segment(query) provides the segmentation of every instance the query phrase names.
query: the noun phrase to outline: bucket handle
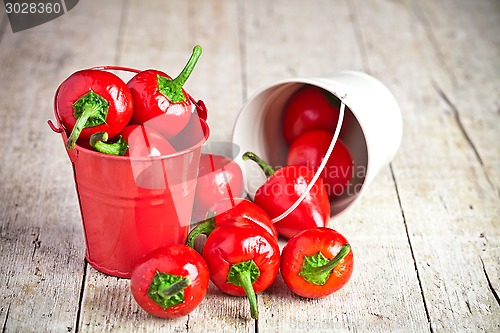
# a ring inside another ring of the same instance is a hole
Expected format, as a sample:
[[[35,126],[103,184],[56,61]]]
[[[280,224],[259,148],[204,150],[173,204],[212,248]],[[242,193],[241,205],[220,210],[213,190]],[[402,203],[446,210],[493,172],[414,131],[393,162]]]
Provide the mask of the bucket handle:
[[[319,167],[316,171],[312,179],[308,185],[306,189],[296,201],[284,212],[280,215],[270,220],[274,223],[281,221],[283,219],[296,209],[309,193],[312,188],[321,174],[329,159],[335,145],[338,139],[344,118],[345,105],[343,101],[347,95],[343,96],[339,98],[341,102],[339,117],[333,137],[326,153]]]
[[[196,101],[190,94],[186,92],[187,95],[191,102],[195,107],[199,117],[206,121],[208,117],[208,110],[204,102],[201,100]],[[135,73],[139,73],[143,71],[141,70],[127,67],[110,65],[103,66],[97,66],[88,68],[88,70],[105,70],[103,71],[118,70],[125,71]],[[61,124],[59,119],[57,119],[58,127],[50,120],[47,121],[48,125],[53,132],[57,133],[62,133],[64,130]],[[60,85],[55,92],[54,99],[54,113],[56,109],[57,96],[60,89]],[[57,113],[55,117],[57,118]]]

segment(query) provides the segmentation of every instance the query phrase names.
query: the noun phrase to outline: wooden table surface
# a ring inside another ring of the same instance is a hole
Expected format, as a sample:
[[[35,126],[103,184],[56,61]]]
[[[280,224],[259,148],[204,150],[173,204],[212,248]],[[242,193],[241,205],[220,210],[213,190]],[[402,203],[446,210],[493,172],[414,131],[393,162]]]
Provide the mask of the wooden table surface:
[[[86,0],[57,20],[13,34],[4,11],[0,18],[0,230],[0,325],[3,332],[306,332],[500,332],[500,46],[500,2],[496,0],[394,0],[239,1]],[[76,70],[98,65],[114,64],[138,68],[158,68],[174,75],[180,71],[195,44],[202,44],[204,52],[186,88],[196,98],[203,99],[210,109],[211,141],[230,141],[233,124],[243,103],[260,88],[278,80],[293,77],[327,76],[342,70],[359,70],[373,75],[389,87],[400,105],[404,122],[403,144],[393,162],[382,170],[358,204],[339,219],[332,218],[330,226],[344,234],[353,247],[356,263],[350,284],[333,295],[319,300],[296,297],[286,288],[280,275],[268,290],[258,295],[259,321],[251,320],[246,299],[224,295],[211,283],[206,300],[188,316],[174,320],[155,319],[141,310],[130,295],[129,280],[106,276],[85,263],[85,243],[71,166],[60,137],[50,130],[45,121],[53,119],[52,98],[59,83]]]

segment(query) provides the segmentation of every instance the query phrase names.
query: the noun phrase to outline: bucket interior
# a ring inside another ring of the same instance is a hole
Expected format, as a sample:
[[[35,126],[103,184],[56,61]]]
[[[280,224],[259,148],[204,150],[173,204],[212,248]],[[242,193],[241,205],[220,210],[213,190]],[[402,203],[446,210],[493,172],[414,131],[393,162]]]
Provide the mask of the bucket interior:
[[[286,165],[287,154],[289,146],[285,141],[281,127],[284,108],[287,101],[291,95],[306,84],[312,84],[328,91],[336,96],[342,96],[343,92],[336,88],[323,82],[307,81],[298,81],[278,84],[262,91],[249,100],[242,110],[235,126],[233,137],[233,141],[240,146],[242,152],[253,151],[271,164],[275,169]],[[348,105],[346,105],[344,122],[339,137],[349,149],[354,162],[353,176],[346,190],[340,195],[331,200],[331,212],[333,216],[338,215],[354,202],[360,194],[366,178],[368,159],[368,151],[365,136],[359,123]],[[252,197],[265,180],[263,173],[255,163],[245,162],[238,158],[238,161],[245,171],[247,193]]]

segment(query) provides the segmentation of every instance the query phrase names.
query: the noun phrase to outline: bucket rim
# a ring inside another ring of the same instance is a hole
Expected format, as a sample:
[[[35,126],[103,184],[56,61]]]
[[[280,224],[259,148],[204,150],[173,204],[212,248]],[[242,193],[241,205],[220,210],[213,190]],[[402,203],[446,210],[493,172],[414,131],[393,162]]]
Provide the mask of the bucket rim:
[[[151,157],[147,156],[135,156],[135,157],[104,154],[100,152],[89,149],[80,145],[76,144],[74,151],[82,151],[91,155],[96,154],[105,158],[121,160],[138,161],[153,161],[180,156],[194,151],[200,148],[208,141],[210,134],[210,129],[207,122],[207,111],[203,101],[196,101],[192,96],[188,94],[189,98],[195,107],[193,113],[197,113],[205,136],[195,144],[185,149],[171,154]],[[58,126],[54,125],[50,119],[47,123],[54,133],[61,133],[65,142],[67,139],[67,133],[57,113],[57,97],[61,87],[62,82],[57,88],[53,98],[53,112]],[[141,72],[141,70],[127,67],[111,65],[89,67],[88,70],[94,70],[109,71],[113,70],[130,72],[136,74]],[[66,148],[68,152],[70,151]]]
[[[107,154],[104,154],[98,151],[93,150],[80,145],[77,142],[75,149],[72,149],[76,152],[83,152],[87,154],[92,155],[99,156],[103,158],[128,161],[138,161],[136,162],[146,161],[150,162],[153,161],[160,160],[177,157],[183,155],[188,154],[196,150],[201,148],[208,140],[210,135],[210,129],[206,121],[201,118],[199,118],[201,124],[204,132],[204,137],[195,144],[187,148],[168,155],[152,156],[123,156]],[[67,135],[65,129],[61,133],[65,142],[67,139]]]

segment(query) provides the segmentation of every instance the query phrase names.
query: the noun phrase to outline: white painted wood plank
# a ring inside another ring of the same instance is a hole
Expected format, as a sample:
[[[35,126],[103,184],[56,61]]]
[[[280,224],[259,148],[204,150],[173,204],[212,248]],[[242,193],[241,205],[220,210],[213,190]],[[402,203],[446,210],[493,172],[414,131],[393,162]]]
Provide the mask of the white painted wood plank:
[[[3,331],[74,331],[79,318],[81,331],[152,331],[237,332],[254,331],[256,323],[249,318],[246,299],[225,296],[211,284],[207,299],[188,317],[168,322],[145,314],[130,297],[127,280],[108,277],[87,266],[85,275],[83,234],[70,166],[60,138],[49,130],[44,121],[52,116],[52,96],[58,83],[74,70],[89,66],[115,63],[142,68],[159,68],[175,74],[182,68],[195,42],[203,46],[205,51],[186,89],[196,98],[204,99],[209,108],[213,140],[229,140],[232,125],[243,100],[264,85],[285,77],[325,75],[344,69],[367,70],[387,83],[401,104],[406,126],[403,146],[392,167],[406,221],[402,217],[391,169],[384,170],[352,212],[331,224],[352,242],[357,261],[354,275],[349,285],[333,296],[319,301],[303,300],[288,293],[281,279],[259,298],[261,317],[257,325],[261,332],[314,330],[321,331],[435,331],[495,331],[499,329],[499,212],[498,96],[498,34],[491,28],[498,20],[498,3],[494,1],[391,2],[376,0],[370,1],[312,1],[306,5],[289,1],[157,1],[131,1],[122,14],[120,1],[85,1],[61,18],[31,30],[13,34],[7,25],[0,41],[0,157],[0,284],[0,323]],[[81,311],[78,307],[82,278],[85,278]],[[381,254],[387,255],[385,265],[379,267]],[[427,322],[424,304],[431,322]]]
[[[188,59],[194,46],[198,44],[204,49],[192,75],[185,85],[186,90],[196,99],[203,99],[209,110],[209,124],[211,128],[211,141],[230,141],[232,127],[242,103],[241,63],[239,45],[239,23],[238,3],[220,0],[214,1],[142,1],[134,0],[129,3],[122,37],[119,60],[120,64],[141,69],[153,68],[164,71],[174,78],[179,73]]]
[[[442,94],[448,106],[454,113],[457,121],[483,168],[493,189],[500,198],[500,126],[500,100],[499,96],[500,86],[500,38],[498,32],[498,24],[500,20],[500,6],[498,1],[486,0],[475,2],[456,0],[447,0],[435,4],[428,1],[421,2],[413,7],[417,17],[425,29],[427,38],[434,44],[431,51],[436,63],[433,79],[437,90]]]
[[[259,332],[312,330],[316,332],[341,331],[425,331],[429,329],[422,298],[393,181],[388,169],[383,174],[373,184],[359,205],[342,218],[332,221],[331,226],[344,234],[352,244],[355,255],[355,272],[349,284],[335,295],[319,300],[304,299],[293,295],[279,278],[269,291],[259,297],[261,309]],[[325,2],[315,1],[306,3],[274,2],[259,2],[247,1],[245,5],[245,44],[247,64],[246,68],[249,94],[260,85],[293,76],[328,76],[336,71],[348,69],[363,70],[363,55],[356,31],[358,22],[352,18],[354,14],[346,2],[334,1]],[[368,28],[376,30],[382,22],[376,21]]]
[[[245,65],[246,97],[250,96],[259,89],[278,80],[293,77],[307,77],[328,76],[342,70],[363,70],[362,56],[356,40],[355,29],[348,10],[345,1],[317,0],[307,2],[279,0],[281,1],[245,1],[241,19],[245,23],[242,32]]]
[[[457,120],[454,112],[436,89],[434,76],[445,75],[439,82],[450,79],[458,65],[452,65],[453,71],[445,65],[447,58],[443,58],[444,62],[436,63],[434,46],[429,40],[426,30],[433,27],[425,26],[419,21],[412,2],[398,3],[376,1],[368,3],[355,2],[366,45],[369,67],[373,74],[385,81],[394,92],[403,110],[405,125],[405,135],[402,147],[393,165],[396,180],[423,291],[432,329],[437,332],[486,331],[498,330],[499,301],[490,290],[481,259],[485,249],[489,252],[499,245],[498,223],[500,219],[499,200]],[[457,3],[439,11],[442,21],[452,9],[466,16],[468,9]],[[378,19],[373,16],[374,11],[382,16],[393,18],[375,30],[369,28]],[[482,101],[469,94],[473,104],[480,105]],[[383,44],[379,42],[381,36],[390,36]],[[485,44],[477,49],[482,50],[488,42],[474,41]],[[491,125],[485,125],[484,130],[489,133]],[[498,276],[490,276],[489,280],[498,280]],[[498,257],[489,258],[498,264]],[[490,65],[487,60],[484,64],[486,70]],[[436,74],[435,68],[440,68],[440,72]],[[484,234],[489,239],[484,243]],[[456,105],[459,111],[462,105]],[[469,52],[476,52],[474,47]]]
[[[64,150],[60,136],[51,132],[46,123],[46,119],[53,119],[52,100],[57,85],[74,70],[91,65],[97,61],[114,58],[114,50],[106,48],[95,49],[90,45],[100,45],[117,36],[113,11],[120,6],[120,1],[111,1],[98,5],[89,1],[80,3],[73,11],[54,21],[32,29],[13,34],[9,28],[4,32],[0,45],[0,108],[1,116],[0,153],[3,157],[0,169],[0,248],[2,269],[0,273],[0,321],[3,332],[56,331],[75,331],[76,325],[83,268],[84,245],[83,234],[70,163]],[[107,14],[108,30],[99,34],[90,29],[80,29],[86,24],[97,26],[103,22],[99,13]]]
[[[434,85],[448,108],[454,113],[456,121],[480,165],[493,192],[500,196],[500,124],[500,100],[498,96],[500,89],[500,63],[495,60],[500,58],[500,40],[497,27],[500,20],[500,9],[498,1],[482,1],[474,3],[463,1],[445,1],[435,5],[423,2],[415,9],[429,39],[435,41],[434,54],[437,64],[443,64],[444,69],[439,70],[439,66],[435,66]],[[485,244],[481,249],[480,257],[487,285],[496,301],[500,304],[500,273],[498,269],[500,262],[498,225],[500,225],[500,215],[498,211],[493,221],[496,230],[479,234],[480,243]],[[496,316],[496,320],[488,323],[487,329],[500,325],[500,317]],[[453,9],[452,15],[443,15],[443,9]]]

